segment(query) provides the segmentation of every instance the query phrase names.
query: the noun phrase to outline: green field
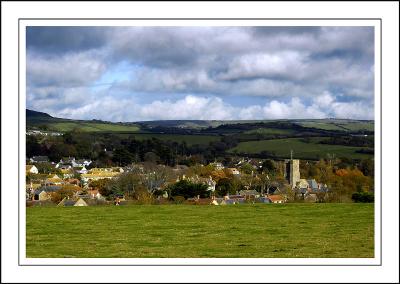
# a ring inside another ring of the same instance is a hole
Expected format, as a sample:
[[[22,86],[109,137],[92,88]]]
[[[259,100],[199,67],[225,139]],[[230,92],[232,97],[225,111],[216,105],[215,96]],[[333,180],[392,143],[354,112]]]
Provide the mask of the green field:
[[[295,133],[295,131],[291,129],[285,129],[267,128],[259,128],[250,130],[244,132],[244,134],[282,134],[284,135],[291,134]]]
[[[248,153],[250,154],[265,151],[273,152],[278,157],[290,157],[290,151],[293,150],[296,158],[301,159],[314,159],[325,158],[329,154],[335,154],[336,157],[345,157],[357,159],[368,158],[372,157],[372,155],[357,153],[355,152],[363,147],[355,147],[338,145],[318,144],[321,138],[310,138],[311,143],[302,142],[302,138],[288,138],[286,139],[265,140],[242,142],[235,147],[229,150],[229,152]]]
[[[63,132],[70,131],[74,129],[78,129],[85,132],[114,131],[119,131],[134,132],[140,129],[137,125],[123,125],[103,123],[79,122],[58,122],[49,124],[50,129],[54,131],[58,131]]]
[[[327,130],[334,130],[345,131],[346,129],[333,123],[325,122],[302,122],[298,124],[304,127],[314,128],[318,129]]]
[[[326,130],[352,131],[362,131],[360,130],[374,131],[374,122],[370,121],[363,122],[361,121],[349,121],[345,120],[321,121],[314,121],[310,120],[312,121],[304,121],[296,122],[300,125],[306,127],[319,129]]]
[[[370,131],[374,131],[374,123],[370,122],[366,122],[364,123],[362,122],[354,123],[348,122],[350,123],[342,123],[339,125],[349,130],[354,131],[365,130]]]
[[[136,138],[134,139],[140,140],[144,140],[148,139],[155,138],[165,141],[184,142],[188,143],[186,144],[188,145],[201,144],[206,144],[206,145],[213,141],[217,141],[221,139],[222,138],[218,136],[208,135],[189,135],[175,134],[141,133],[136,134],[134,133],[130,133],[129,136],[132,136]],[[129,134],[127,134],[120,134],[125,136]]]
[[[260,258],[321,258],[374,258],[374,204],[257,204],[221,206],[169,205],[146,205],[60,208],[61,207],[28,207],[26,214],[26,253],[28,258],[63,258],[67,257],[84,258],[106,258],[110,257],[125,258],[177,257]]]

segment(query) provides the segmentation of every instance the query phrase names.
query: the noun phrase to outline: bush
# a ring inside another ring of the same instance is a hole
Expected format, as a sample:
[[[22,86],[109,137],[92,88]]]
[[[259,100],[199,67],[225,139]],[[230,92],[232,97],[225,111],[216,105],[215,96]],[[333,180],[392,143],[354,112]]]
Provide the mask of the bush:
[[[204,184],[197,184],[190,182],[186,180],[182,180],[170,186],[171,197],[172,196],[176,196],[176,197],[180,196],[184,198],[185,199],[192,197],[198,196],[198,195],[203,198],[208,196],[207,186]]]
[[[357,203],[369,203],[374,202],[374,194],[369,192],[356,192],[352,194],[352,200]]]
[[[174,196],[173,199],[175,204],[181,204],[185,201],[185,197],[183,196]]]

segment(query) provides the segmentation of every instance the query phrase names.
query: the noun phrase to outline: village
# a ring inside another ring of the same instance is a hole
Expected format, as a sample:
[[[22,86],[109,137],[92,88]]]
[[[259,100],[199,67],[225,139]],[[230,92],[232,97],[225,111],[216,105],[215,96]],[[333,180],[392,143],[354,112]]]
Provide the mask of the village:
[[[169,166],[141,163],[121,167],[117,166],[97,168],[93,167],[91,159],[76,159],[72,157],[63,158],[58,163],[50,162],[48,156],[34,156],[27,160],[26,171],[26,196],[27,206],[81,206],[141,204],[145,203],[160,204],[178,203],[200,205],[227,205],[251,203],[284,203],[296,200],[303,202],[322,202],[328,197],[329,191],[328,186],[313,179],[305,179],[300,177],[300,161],[296,159],[289,159],[279,162],[268,160],[241,159],[235,163],[235,167],[229,167],[220,162],[214,162],[207,165],[198,165],[191,167],[184,165]],[[117,190],[111,190],[120,187],[125,187],[115,184],[125,179],[131,179],[135,181],[128,184],[128,188]],[[182,188],[186,192],[170,190],[183,184],[188,189]],[[198,187],[199,191],[191,190],[190,186]]]

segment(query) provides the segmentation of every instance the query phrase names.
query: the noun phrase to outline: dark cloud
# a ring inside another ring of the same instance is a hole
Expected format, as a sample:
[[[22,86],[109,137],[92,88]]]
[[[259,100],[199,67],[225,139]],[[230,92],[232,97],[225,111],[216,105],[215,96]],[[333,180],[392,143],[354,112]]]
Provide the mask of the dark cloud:
[[[281,34],[307,34],[316,35],[321,31],[321,27],[315,26],[278,26],[274,27],[268,26],[270,27],[262,26],[259,26],[255,27],[251,27],[252,30],[255,36],[275,36]]]
[[[60,26],[28,26],[26,29],[26,41],[27,49],[36,51],[45,54],[57,54],[67,52],[77,52],[92,49],[99,49],[108,42],[108,37],[114,28],[106,27],[94,27]]]

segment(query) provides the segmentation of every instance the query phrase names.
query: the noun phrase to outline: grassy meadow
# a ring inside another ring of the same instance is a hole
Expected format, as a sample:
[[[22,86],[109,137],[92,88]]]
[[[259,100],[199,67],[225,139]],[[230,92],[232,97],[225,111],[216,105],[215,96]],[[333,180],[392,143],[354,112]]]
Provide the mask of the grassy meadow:
[[[305,127],[320,129],[325,130],[329,130],[352,131],[364,131],[362,130],[370,131],[374,131],[374,123],[371,121],[358,121],[336,120],[332,121],[320,120],[309,120],[305,121],[299,121],[298,124]]]
[[[80,131],[87,132],[99,132],[99,131],[103,132],[112,131],[110,132],[119,131],[127,131],[132,132],[139,131],[139,127],[135,125],[124,125],[107,123],[85,122],[81,122],[73,121],[71,122],[59,122],[50,124],[50,129],[54,131],[58,131],[63,132],[70,131],[75,129],[79,129]]]
[[[28,258],[63,258],[67,257],[78,258],[175,258],[179,257],[196,258],[293,258],[372,258],[374,254],[374,221],[373,204],[352,204],[254,204],[223,206],[167,205],[73,207],[28,207],[26,214],[26,252]]]
[[[360,153],[355,152],[363,147],[357,147],[338,145],[319,144],[320,138],[311,138],[309,143],[302,141],[302,138],[288,138],[284,139],[279,139],[241,142],[235,147],[229,150],[229,152],[248,153],[259,153],[263,151],[267,151],[275,153],[279,157],[290,157],[290,151],[293,150],[296,158],[303,159],[317,159],[326,157],[327,154],[335,154],[336,157],[346,157],[356,159],[371,158],[372,155]]]

